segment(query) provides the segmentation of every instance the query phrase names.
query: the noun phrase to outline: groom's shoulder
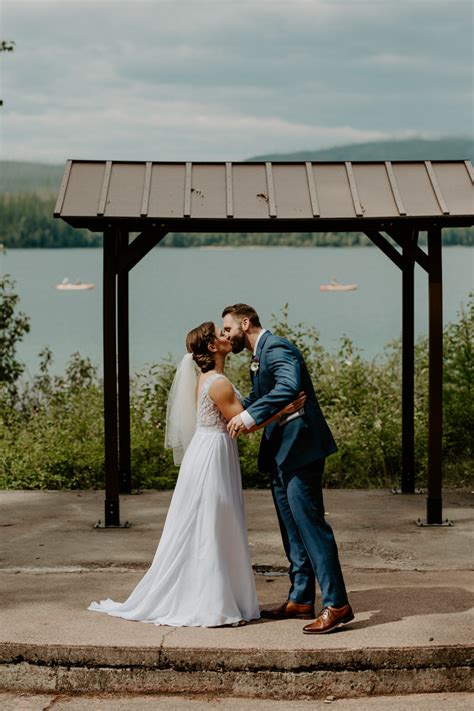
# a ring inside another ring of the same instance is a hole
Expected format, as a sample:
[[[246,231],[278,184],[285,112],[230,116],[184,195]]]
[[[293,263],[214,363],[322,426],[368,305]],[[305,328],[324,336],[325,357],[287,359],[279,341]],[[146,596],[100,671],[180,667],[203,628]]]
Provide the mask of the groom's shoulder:
[[[264,348],[277,348],[279,347],[290,351],[295,354],[298,350],[294,344],[284,337],[270,333],[269,334],[264,344]]]

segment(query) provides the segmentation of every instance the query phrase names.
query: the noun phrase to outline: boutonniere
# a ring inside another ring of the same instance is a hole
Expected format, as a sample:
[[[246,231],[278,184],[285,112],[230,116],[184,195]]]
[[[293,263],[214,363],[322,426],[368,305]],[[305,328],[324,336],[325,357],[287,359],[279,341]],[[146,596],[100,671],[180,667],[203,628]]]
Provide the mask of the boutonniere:
[[[254,373],[257,373],[259,369],[259,359],[258,357],[254,355],[252,358],[250,366],[250,370]]]

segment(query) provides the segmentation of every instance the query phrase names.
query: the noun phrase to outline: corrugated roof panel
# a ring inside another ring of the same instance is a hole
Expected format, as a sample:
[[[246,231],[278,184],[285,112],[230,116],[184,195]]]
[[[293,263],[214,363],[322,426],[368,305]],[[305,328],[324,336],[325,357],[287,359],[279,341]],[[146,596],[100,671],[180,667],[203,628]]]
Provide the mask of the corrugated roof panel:
[[[279,219],[303,218],[309,219],[313,217],[307,176],[304,164],[277,164],[273,163],[273,178],[275,193],[276,212]]]
[[[235,219],[264,219],[269,218],[269,200],[265,165],[259,164],[235,164],[233,167],[233,197],[234,215]]]
[[[313,168],[314,180],[321,214],[321,218],[355,218],[356,216],[346,169],[345,164],[313,164]]]
[[[184,213],[185,164],[153,164],[148,210],[148,217],[177,218],[182,218]]]
[[[385,165],[382,163],[377,164],[371,163],[364,164],[360,163],[353,163],[353,169],[361,206],[364,217],[384,217],[391,216],[398,213],[396,204]]]
[[[468,174],[465,166],[462,162],[456,163],[449,163],[433,162],[432,165],[438,181],[438,183],[451,214],[462,214],[463,210],[470,206],[471,213],[474,214],[474,186],[470,181],[465,179]]]
[[[73,216],[77,217],[97,215],[105,170],[105,162],[89,163],[73,162],[72,165],[61,213],[61,217]]]
[[[400,190],[401,197],[407,211],[407,215],[414,216],[424,216],[428,215],[435,216],[443,214],[438,203],[425,166],[424,162],[417,163],[393,163],[393,168]]]
[[[193,229],[187,224],[199,221],[198,229],[209,229],[208,221],[220,221],[219,229],[224,229],[227,221],[256,220],[255,229],[271,229],[271,223],[286,220],[285,229],[298,229],[298,220],[309,220],[304,229],[357,229],[364,219],[381,220],[381,230],[385,219],[420,219],[421,229],[426,229],[426,219],[443,218],[443,224],[472,224],[474,211],[474,172],[470,163],[466,161],[340,163],[170,163],[91,161],[67,161],[54,214],[77,226],[103,229],[107,220],[120,219],[124,229],[137,230],[146,224],[146,220],[159,220],[170,225],[171,229]],[[262,220],[269,223],[262,228]]]
[[[107,217],[139,217],[141,210],[143,191],[145,176],[145,163],[127,163],[113,162],[104,215]]]
[[[221,219],[226,218],[227,214],[226,207],[226,173],[224,164],[193,164],[191,188],[191,217],[205,219]]]

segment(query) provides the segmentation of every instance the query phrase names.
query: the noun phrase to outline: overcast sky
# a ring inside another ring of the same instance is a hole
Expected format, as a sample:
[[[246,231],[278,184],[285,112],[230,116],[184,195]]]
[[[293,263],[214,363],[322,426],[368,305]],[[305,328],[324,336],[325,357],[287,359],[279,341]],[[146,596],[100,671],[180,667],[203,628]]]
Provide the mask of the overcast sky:
[[[0,53],[1,89],[1,154],[4,159],[61,162],[68,158],[175,160],[239,160],[257,154],[319,148],[368,140],[419,135],[427,137],[473,135],[473,2],[467,0],[0,0],[0,39],[16,41],[14,53]]]

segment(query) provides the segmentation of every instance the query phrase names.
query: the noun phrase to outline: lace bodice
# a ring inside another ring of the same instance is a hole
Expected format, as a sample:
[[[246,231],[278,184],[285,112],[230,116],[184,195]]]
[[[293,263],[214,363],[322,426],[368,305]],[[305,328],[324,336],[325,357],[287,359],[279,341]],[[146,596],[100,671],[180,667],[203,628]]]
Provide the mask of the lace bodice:
[[[224,376],[216,372],[208,378],[203,385],[199,394],[197,405],[197,427],[203,427],[217,429],[221,431],[226,431],[227,422],[209,395],[209,391],[210,387],[215,380]],[[242,400],[239,391],[232,385],[236,394],[240,401]]]

